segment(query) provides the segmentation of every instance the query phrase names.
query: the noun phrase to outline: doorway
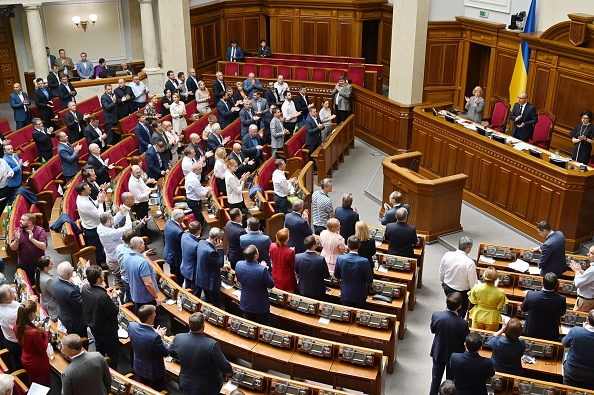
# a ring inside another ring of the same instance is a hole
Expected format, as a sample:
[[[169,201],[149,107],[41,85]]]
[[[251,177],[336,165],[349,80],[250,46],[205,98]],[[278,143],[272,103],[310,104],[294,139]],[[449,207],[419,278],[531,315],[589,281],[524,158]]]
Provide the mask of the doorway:
[[[472,91],[476,86],[480,86],[483,90],[483,97],[488,101],[488,92],[486,92],[486,88],[488,81],[488,73],[491,50],[491,48],[487,46],[471,43],[469,50],[468,59],[473,60],[468,64],[463,96],[472,96]]]
[[[362,57],[365,58],[365,63],[372,64],[379,64],[378,53],[378,48],[379,30],[380,20],[368,20],[363,22],[362,37]]]

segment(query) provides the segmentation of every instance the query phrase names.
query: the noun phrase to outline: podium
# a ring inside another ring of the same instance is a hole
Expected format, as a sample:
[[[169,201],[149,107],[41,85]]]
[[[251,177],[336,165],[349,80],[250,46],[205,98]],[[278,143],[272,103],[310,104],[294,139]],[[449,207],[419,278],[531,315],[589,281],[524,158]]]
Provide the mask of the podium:
[[[463,193],[468,176],[464,174],[459,174],[433,179],[428,179],[419,174],[419,164],[421,160],[422,153],[417,151],[393,156],[386,157],[382,162],[384,178],[383,187],[383,202],[388,202],[391,192],[400,191],[403,196],[403,202],[409,204],[411,208],[411,214],[407,222],[415,226],[418,234],[425,235],[427,241],[434,241],[440,235],[461,230],[460,218]]]

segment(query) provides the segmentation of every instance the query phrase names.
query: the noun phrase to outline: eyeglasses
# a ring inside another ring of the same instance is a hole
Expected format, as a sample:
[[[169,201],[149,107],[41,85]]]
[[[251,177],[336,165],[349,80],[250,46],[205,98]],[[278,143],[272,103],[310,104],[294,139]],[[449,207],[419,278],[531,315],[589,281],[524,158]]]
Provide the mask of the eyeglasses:
[[[591,119],[590,118],[586,116],[584,116],[580,119],[587,120]]]

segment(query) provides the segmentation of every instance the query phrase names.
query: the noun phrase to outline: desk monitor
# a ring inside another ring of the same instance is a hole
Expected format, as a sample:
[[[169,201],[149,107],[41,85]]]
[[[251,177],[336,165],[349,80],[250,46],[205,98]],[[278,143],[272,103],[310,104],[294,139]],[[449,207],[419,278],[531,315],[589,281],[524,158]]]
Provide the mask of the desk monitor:
[[[476,128],[477,131],[480,135],[485,136],[487,135],[486,130],[482,127],[477,125]]]
[[[492,135],[492,139],[500,143],[505,144],[506,144],[506,137],[494,134]]]
[[[116,77],[116,70],[111,68],[106,68],[102,70],[100,74],[100,78]]]
[[[557,159],[551,156],[549,159],[549,161],[550,163],[565,169],[567,166],[567,162],[563,160]]]
[[[529,148],[529,153],[530,155],[539,159],[542,159],[542,153],[538,150],[531,148]]]
[[[452,116],[448,114],[445,115],[445,120],[451,123],[455,123],[455,118]]]

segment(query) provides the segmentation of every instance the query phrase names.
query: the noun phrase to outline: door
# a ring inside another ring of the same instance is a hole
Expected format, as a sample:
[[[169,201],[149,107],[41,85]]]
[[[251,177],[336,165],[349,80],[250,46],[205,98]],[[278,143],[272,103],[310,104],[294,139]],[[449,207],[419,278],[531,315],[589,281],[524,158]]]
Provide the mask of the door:
[[[13,84],[20,81],[18,73],[18,69],[9,18],[4,16],[0,16],[0,101],[5,102],[9,102],[9,96],[13,91]]]

